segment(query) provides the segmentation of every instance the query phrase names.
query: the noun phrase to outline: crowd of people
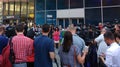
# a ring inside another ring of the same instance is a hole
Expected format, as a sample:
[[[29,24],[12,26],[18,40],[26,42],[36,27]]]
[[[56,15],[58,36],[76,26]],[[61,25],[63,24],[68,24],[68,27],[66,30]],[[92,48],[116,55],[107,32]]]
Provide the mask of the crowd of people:
[[[33,27],[29,28],[26,23],[19,23],[17,24],[16,23],[7,25],[0,24],[0,67],[53,67],[53,64],[52,64],[56,59],[55,51],[57,48],[58,52],[58,56],[59,54],[61,64],[59,65],[62,67],[120,67],[120,59],[119,61],[120,55],[120,24],[105,24],[99,23],[99,25],[98,26],[88,25],[79,25],[75,26],[74,24],[70,24],[66,29],[62,29],[61,27],[55,27],[52,25],[45,24],[41,26],[37,26],[34,24],[33,23]],[[60,66],[58,65],[57,65],[58,67]],[[56,63],[58,62],[57,60]]]

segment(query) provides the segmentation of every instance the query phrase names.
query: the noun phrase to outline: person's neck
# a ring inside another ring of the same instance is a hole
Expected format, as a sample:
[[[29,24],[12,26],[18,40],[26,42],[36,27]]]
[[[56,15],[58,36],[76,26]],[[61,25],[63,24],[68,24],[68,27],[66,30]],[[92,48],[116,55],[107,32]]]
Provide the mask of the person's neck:
[[[42,35],[48,36],[48,33],[42,33]]]
[[[71,32],[73,36],[75,34],[77,34],[75,32]]]
[[[115,42],[116,41],[110,41],[110,45]]]
[[[17,34],[23,34],[23,32],[17,32]]]

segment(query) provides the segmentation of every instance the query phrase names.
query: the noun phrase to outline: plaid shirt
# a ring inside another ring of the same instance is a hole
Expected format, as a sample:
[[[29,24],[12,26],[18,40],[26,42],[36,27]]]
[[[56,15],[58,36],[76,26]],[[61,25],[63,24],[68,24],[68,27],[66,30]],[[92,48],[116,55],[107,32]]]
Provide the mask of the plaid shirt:
[[[23,62],[27,62],[27,56],[31,55],[32,53],[33,44],[33,40],[27,37],[26,37],[22,34],[17,34],[17,35],[13,37],[12,41],[13,45],[13,49],[15,54],[15,59],[16,57],[15,61],[16,63]]]

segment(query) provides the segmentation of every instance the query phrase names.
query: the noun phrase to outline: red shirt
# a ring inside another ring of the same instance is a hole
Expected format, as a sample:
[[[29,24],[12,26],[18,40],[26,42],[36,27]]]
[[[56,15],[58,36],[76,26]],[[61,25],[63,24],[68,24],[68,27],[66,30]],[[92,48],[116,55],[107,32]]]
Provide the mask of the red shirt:
[[[27,56],[30,56],[32,54],[33,44],[33,40],[27,37],[26,37],[22,34],[17,34],[17,35],[13,37],[12,41],[13,45],[13,49],[15,54],[15,59],[16,57],[15,61],[16,63],[23,62],[27,62]]]
[[[54,31],[53,36],[54,41],[59,41],[60,37],[60,32],[58,31]]]

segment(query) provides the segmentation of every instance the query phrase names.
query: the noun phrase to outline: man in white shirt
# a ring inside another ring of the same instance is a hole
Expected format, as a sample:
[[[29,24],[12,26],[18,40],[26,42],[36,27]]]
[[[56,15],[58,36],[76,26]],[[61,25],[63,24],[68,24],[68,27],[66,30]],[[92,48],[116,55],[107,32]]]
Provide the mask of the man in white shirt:
[[[107,31],[104,35],[105,41],[109,47],[106,52],[105,56],[106,58],[105,59],[107,60],[103,60],[107,67],[120,67],[120,47],[115,41],[115,39],[113,33],[109,31]]]
[[[104,35],[107,29],[105,28],[104,27],[101,31],[101,33],[97,38],[96,37],[94,41],[97,43],[98,47],[97,56],[98,54],[99,62],[99,67],[104,67],[105,66],[103,62],[101,57],[100,57],[103,53],[104,55],[108,47],[104,40]],[[105,58],[105,57],[104,56],[104,58]]]

